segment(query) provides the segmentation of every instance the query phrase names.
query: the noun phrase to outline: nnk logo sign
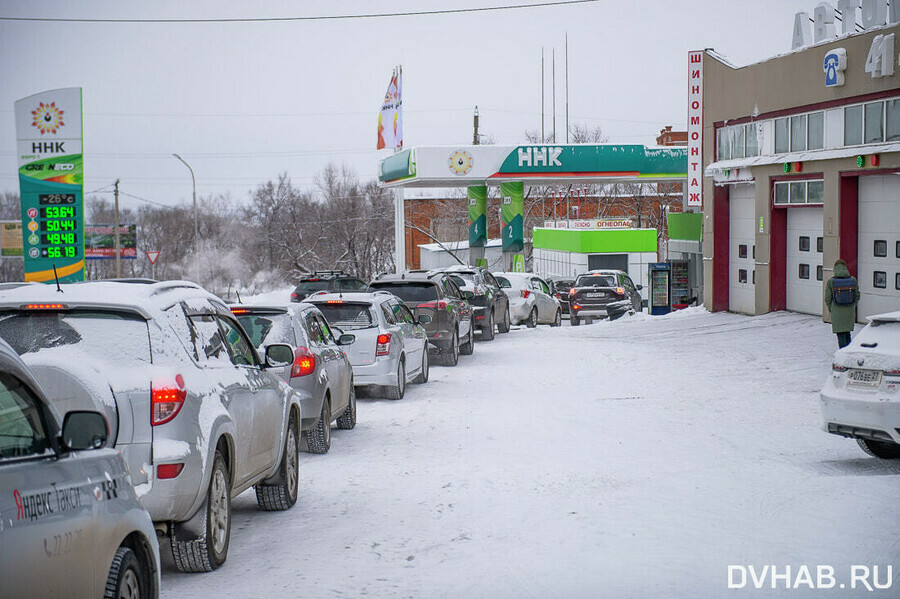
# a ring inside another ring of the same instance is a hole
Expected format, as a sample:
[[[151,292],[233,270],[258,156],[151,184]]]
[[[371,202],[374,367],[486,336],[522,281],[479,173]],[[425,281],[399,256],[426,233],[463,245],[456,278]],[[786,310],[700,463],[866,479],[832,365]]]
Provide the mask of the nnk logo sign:
[[[562,163],[559,159],[563,151],[561,147],[527,147],[518,149],[518,167],[562,167]]]
[[[63,118],[64,111],[58,108],[55,102],[51,102],[47,104],[40,102],[38,107],[30,113],[33,115],[32,126],[38,129],[42,135],[49,133],[56,134],[59,129],[65,125]]]

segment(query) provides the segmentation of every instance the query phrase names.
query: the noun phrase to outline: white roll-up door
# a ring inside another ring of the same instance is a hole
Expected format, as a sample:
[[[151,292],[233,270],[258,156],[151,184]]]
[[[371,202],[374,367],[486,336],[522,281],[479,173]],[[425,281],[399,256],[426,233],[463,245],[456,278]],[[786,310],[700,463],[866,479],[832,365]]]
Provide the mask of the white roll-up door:
[[[865,322],[865,316],[886,312],[900,310],[900,174],[859,177],[858,234],[858,263],[857,274],[861,296],[857,314],[858,321]]]
[[[755,184],[738,184],[731,186],[729,197],[729,311],[755,315],[755,276],[754,272],[755,250]]]
[[[800,206],[788,208],[787,223],[786,308],[791,311],[821,315],[823,304],[823,255],[822,251],[823,211],[822,207],[810,207]]]

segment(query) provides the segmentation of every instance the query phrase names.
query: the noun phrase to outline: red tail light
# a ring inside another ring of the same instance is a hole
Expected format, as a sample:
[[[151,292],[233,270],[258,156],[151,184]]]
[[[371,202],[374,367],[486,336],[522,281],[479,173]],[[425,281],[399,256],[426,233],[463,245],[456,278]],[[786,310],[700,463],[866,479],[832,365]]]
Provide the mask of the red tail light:
[[[178,374],[173,380],[156,380],[151,383],[151,426],[165,424],[175,418],[182,407],[186,398],[186,391],[182,375]]]
[[[294,292],[291,293],[291,298],[297,298],[298,296],[298,294]]]
[[[528,298],[530,294],[530,290],[524,289],[520,291],[520,293],[522,298]]]
[[[573,304],[572,307],[575,310],[580,310],[582,306],[581,306],[577,304]]]
[[[443,300],[438,301],[421,303],[416,306],[418,308],[425,308],[438,309],[442,310],[447,308],[447,302]]]
[[[832,370],[835,372],[843,372],[849,369],[848,368],[848,367],[832,363]]]
[[[160,464],[157,468],[157,479],[169,479],[176,478],[182,471],[184,467],[184,463],[176,463],[172,464]]]
[[[294,353],[295,357],[291,371],[291,378],[299,377],[308,375],[314,372],[316,368],[316,359],[314,354],[305,347],[297,347]]]
[[[39,304],[28,304],[21,306],[21,309],[26,310],[63,310],[68,309],[67,305],[60,303],[41,303]]]
[[[327,300],[326,303],[329,304],[343,304],[343,301],[341,300]]]
[[[235,315],[241,315],[246,314],[250,311],[249,310],[241,308],[231,308],[231,312]]]
[[[377,338],[376,351],[376,356],[388,355],[390,351],[391,334],[379,334]]]
[[[574,295],[576,293],[576,289],[577,288],[573,287],[569,289],[569,293],[570,295]]]
[[[616,289],[616,293],[621,296],[625,296],[625,292],[624,288],[621,287],[617,287]]]

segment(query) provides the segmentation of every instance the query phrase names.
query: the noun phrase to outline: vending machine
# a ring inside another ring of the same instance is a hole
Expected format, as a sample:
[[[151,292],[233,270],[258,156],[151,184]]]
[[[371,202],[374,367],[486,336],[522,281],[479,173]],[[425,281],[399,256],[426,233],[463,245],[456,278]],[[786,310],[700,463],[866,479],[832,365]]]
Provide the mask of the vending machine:
[[[649,307],[651,315],[661,315],[669,313],[671,309],[670,302],[670,279],[671,272],[669,263],[649,263],[650,291],[650,298]]]
[[[689,276],[689,266],[687,260],[670,260],[670,302],[673,309],[682,309],[688,307],[692,301]]]

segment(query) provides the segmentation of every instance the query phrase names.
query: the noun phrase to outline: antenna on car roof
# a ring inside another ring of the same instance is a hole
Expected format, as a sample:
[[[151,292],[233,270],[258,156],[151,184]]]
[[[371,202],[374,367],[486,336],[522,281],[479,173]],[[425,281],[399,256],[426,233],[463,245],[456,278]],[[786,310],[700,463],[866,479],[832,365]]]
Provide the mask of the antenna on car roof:
[[[239,292],[236,288],[235,291],[238,301],[238,303],[243,303],[240,296]]]
[[[53,266],[54,275],[57,287],[57,291],[60,293],[64,293],[62,289],[61,288],[57,273],[57,269],[54,263]]]

